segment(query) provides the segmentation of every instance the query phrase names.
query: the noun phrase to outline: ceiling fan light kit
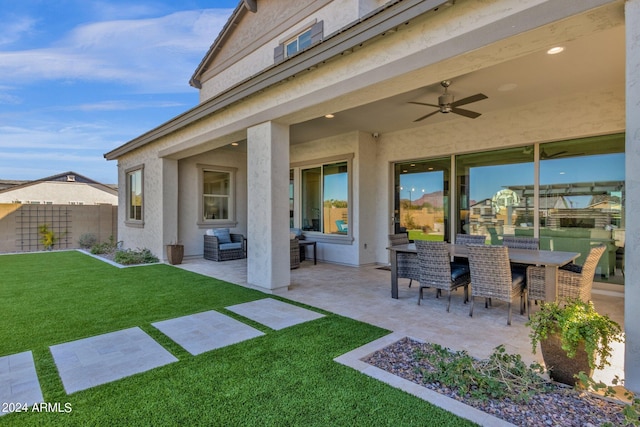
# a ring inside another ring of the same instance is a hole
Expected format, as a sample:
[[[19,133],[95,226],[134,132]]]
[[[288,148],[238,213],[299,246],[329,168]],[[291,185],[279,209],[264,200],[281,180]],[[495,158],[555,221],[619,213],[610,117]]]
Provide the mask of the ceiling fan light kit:
[[[444,89],[444,93],[438,97],[438,105],[419,102],[409,102],[413,104],[434,107],[439,109],[413,121],[417,122],[425,119],[438,113],[454,113],[465,117],[474,119],[480,116],[482,114],[457,107],[479,101],[488,98],[485,94],[479,93],[457,101],[454,100],[454,96],[447,91],[452,82],[448,80],[440,82]]]

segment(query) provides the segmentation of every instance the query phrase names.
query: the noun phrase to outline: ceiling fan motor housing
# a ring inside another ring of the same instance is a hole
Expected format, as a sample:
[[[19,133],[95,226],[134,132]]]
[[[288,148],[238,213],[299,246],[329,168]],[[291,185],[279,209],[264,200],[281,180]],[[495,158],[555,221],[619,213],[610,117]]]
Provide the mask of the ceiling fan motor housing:
[[[445,94],[440,95],[438,99],[438,102],[440,107],[440,111],[443,113],[449,113],[452,111],[451,104],[454,100],[454,96],[448,93],[443,93]]]

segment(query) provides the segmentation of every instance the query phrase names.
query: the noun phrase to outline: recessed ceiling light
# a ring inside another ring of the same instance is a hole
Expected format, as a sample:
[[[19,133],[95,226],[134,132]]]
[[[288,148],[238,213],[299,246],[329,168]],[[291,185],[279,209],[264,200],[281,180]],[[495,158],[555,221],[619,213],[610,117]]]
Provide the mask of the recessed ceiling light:
[[[563,52],[564,48],[564,47],[559,46],[551,48],[547,52],[547,54],[553,55],[556,54]]]
[[[334,114],[330,113],[328,114],[327,114],[323,117],[328,118],[333,118],[335,117]]]
[[[237,142],[232,142],[231,145],[233,146],[237,146],[240,144]]]

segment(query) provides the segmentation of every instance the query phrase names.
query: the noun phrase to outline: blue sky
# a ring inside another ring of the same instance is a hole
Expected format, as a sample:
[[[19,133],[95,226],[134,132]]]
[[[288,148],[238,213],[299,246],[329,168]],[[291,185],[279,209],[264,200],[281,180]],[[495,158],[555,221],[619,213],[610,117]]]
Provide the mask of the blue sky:
[[[71,170],[103,183],[117,183],[117,162],[105,160],[102,155],[198,104],[198,91],[187,83],[239,1],[161,0],[156,1],[116,0],[111,1],[71,0],[0,0],[0,179],[32,180]]]

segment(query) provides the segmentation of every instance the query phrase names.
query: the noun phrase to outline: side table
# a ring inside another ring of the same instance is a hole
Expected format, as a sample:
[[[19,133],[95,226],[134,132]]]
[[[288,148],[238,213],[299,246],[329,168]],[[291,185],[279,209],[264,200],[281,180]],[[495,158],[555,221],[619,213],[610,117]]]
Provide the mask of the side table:
[[[305,249],[304,250],[306,251],[306,247],[310,246],[313,250],[313,255],[314,265],[318,264],[317,263],[317,262],[316,247],[317,249],[316,243],[318,242],[314,241],[300,240],[299,243],[300,247]]]

